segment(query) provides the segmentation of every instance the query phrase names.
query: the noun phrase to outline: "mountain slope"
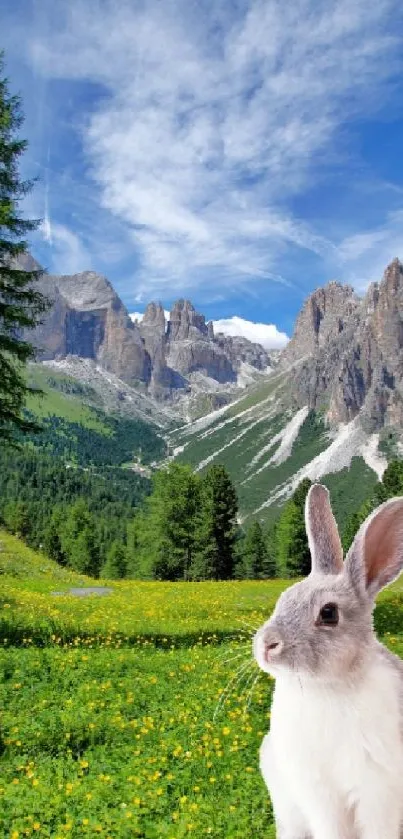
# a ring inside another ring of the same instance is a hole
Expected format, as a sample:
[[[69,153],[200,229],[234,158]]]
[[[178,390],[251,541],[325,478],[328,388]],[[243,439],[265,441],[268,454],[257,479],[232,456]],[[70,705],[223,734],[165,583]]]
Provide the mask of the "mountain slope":
[[[364,492],[354,490],[355,496],[348,508],[358,507],[372,484],[378,479],[386,465],[386,460],[377,452],[378,438],[367,436],[358,423],[353,422],[335,431],[327,426],[323,415],[306,407],[295,410],[289,403],[289,381],[287,372],[274,373],[261,385],[252,389],[234,404],[173,432],[169,437],[171,455],[189,463],[198,471],[214,463],[224,463],[237,486],[242,520],[246,521],[253,517],[265,520],[275,517],[279,508],[305,476],[314,480],[345,471],[340,480],[348,489],[351,482],[365,488]],[[353,473],[348,470],[353,462]]]
[[[351,287],[333,282],[309,296],[297,320],[293,337],[281,356],[275,370],[234,404],[201,420],[173,432],[170,438],[173,454],[200,470],[212,463],[224,463],[238,487],[242,518],[270,518],[303,478],[320,480],[355,496],[343,504],[351,509],[367,495],[372,484],[381,477],[387,464],[385,452],[387,437],[389,454],[399,455],[401,448],[403,409],[403,265],[395,259],[386,270],[381,282],[371,286],[363,299],[358,298]]]
[[[238,489],[242,518],[271,518],[303,477],[328,481],[342,497],[353,493],[352,506],[365,495],[369,486],[381,476],[386,465],[386,455],[400,454],[403,413],[403,265],[396,259],[388,267],[381,282],[371,285],[361,300],[350,287],[333,282],[311,293],[296,321],[294,335],[285,350],[274,361],[260,346],[218,335],[187,300],[178,300],[167,321],[161,304],[150,303],[141,323],[132,323],[124,307],[107,280],[89,271],[75,276],[44,277],[43,282],[54,295],[54,306],[47,322],[40,328],[35,340],[43,346],[41,370],[47,369],[47,384],[54,377],[52,402],[60,401],[58,378],[63,373],[82,383],[87,390],[79,396],[93,412],[85,420],[108,425],[97,410],[132,416],[153,424],[167,438],[170,458],[177,457],[201,471],[214,462],[226,465]]]
[[[160,460],[164,455],[166,447],[161,427],[152,422],[150,416],[119,414],[107,411],[99,393],[92,387],[66,375],[53,371],[42,365],[30,365],[28,369],[28,381],[33,390],[27,401],[27,409],[30,415],[39,421],[42,432],[24,436],[24,440],[33,446],[60,456],[65,460],[83,465],[110,466],[130,465],[137,470],[148,472],[147,465]]]

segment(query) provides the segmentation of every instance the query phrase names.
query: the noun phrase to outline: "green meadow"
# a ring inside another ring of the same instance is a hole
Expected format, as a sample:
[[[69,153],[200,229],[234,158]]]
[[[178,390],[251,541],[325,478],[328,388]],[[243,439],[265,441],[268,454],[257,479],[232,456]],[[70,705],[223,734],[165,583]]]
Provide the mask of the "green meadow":
[[[57,839],[79,837],[167,839],[210,836],[219,839],[269,839],[274,836],[270,803],[258,769],[258,746],[268,727],[272,681],[258,670],[251,657],[251,634],[270,613],[285,581],[202,583],[95,582],[113,589],[107,596],[76,597],[69,593],[70,588],[91,585],[94,581],[65,570],[24,546],[18,539],[0,532],[0,835],[10,839],[33,836]],[[376,613],[376,627],[391,648],[403,654],[403,589],[399,582],[381,597]]]

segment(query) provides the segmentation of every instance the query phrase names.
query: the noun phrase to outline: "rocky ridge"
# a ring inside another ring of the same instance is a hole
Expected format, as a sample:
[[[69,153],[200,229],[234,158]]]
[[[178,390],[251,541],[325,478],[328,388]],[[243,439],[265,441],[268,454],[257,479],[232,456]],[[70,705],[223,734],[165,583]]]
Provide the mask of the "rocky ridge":
[[[153,301],[148,306],[141,323],[133,322],[119,297],[107,279],[92,271],[87,271],[74,275],[52,275],[44,273],[40,282],[41,290],[53,303],[43,322],[28,336],[38,348],[38,359],[44,362],[57,362],[73,357],[90,360],[104,370],[116,376],[132,388],[137,388],[158,401],[175,401],[199,388],[210,394],[209,407],[215,406],[214,393],[217,389],[218,404],[222,403],[224,388],[229,390],[226,402],[231,398],[231,393],[238,385],[238,373],[245,364],[255,371],[265,371],[270,365],[269,357],[263,347],[242,339],[229,339],[221,335],[215,337],[212,323],[206,324],[204,316],[196,311],[189,300],[178,300],[173,307],[167,323],[162,305]],[[29,259],[32,268],[33,258],[26,254],[24,260]]]
[[[158,403],[168,405],[189,404],[203,393],[202,407],[196,414],[206,413],[233,400],[248,383],[274,367],[283,374],[283,403],[298,409],[305,407],[324,411],[331,424],[348,423],[359,415],[364,428],[370,433],[386,426],[401,427],[403,419],[403,264],[396,258],[387,268],[381,281],[371,285],[363,299],[357,296],[352,287],[334,281],[316,290],[308,297],[297,319],[292,339],[280,355],[268,355],[264,348],[243,338],[214,333],[214,329],[188,300],[177,300],[167,320],[161,303],[149,303],[141,323],[132,322],[125,307],[109,282],[94,272],[57,276],[44,274],[41,283],[43,292],[54,302],[42,325],[33,332],[33,341],[40,349],[40,359],[49,363],[60,363],[69,358],[85,359]],[[27,267],[37,267],[30,256],[26,254]]]
[[[380,283],[372,283],[363,299],[358,298],[351,287],[332,282],[310,295],[297,319],[293,337],[279,359],[280,368],[289,369],[291,395],[297,407],[307,405],[313,409],[325,408],[330,423],[349,422],[359,414],[364,427],[370,432],[386,426],[401,426],[403,419],[403,265],[396,257],[387,268]]]

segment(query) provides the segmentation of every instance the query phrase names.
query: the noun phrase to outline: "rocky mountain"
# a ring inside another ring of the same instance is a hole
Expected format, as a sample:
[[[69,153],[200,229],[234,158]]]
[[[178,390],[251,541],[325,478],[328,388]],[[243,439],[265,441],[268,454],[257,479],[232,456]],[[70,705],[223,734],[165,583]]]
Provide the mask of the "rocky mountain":
[[[214,329],[188,300],[178,300],[167,319],[160,303],[150,303],[141,322],[132,323],[127,311],[107,280],[92,272],[69,276],[43,276],[43,291],[53,299],[53,306],[34,336],[45,364],[96,389],[108,410],[135,414],[156,423],[168,442],[169,458],[179,458],[201,471],[213,463],[224,463],[238,488],[242,519],[275,517],[276,511],[304,477],[324,481],[335,494],[342,515],[356,510],[385,469],[390,452],[401,455],[403,445],[403,265],[396,259],[387,268],[381,282],[372,284],[363,298],[358,297],[352,288],[333,281],[311,293],[297,318],[293,337],[282,353],[270,353],[246,340],[214,333]]]
[[[293,336],[270,375],[248,388],[246,393],[233,404],[173,431],[170,436],[172,455],[192,465],[197,472],[215,463],[224,463],[237,486],[243,520],[276,518],[276,512],[304,478],[325,483],[331,489],[341,521],[357,510],[385,469],[390,456],[403,456],[403,266],[396,258],[387,268],[381,281],[370,286],[365,296],[359,299],[351,287],[332,282],[310,295],[297,319]]]
[[[29,337],[38,348],[40,360],[60,359],[71,355],[94,360],[102,367],[118,376],[130,384],[147,384],[151,378],[151,360],[146,350],[138,327],[132,323],[125,308],[111,285],[106,279],[91,271],[87,271],[79,274],[56,276],[44,274],[41,281],[41,290],[53,304],[43,321]]]
[[[230,360],[234,368],[239,371],[242,364],[246,364],[255,369],[261,371],[265,371],[273,363],[274,353],[269,356],[265,349],[259,344],[254,343],[243,337],[239,336],[230,336],[218,332],[214,339],[216,344],[219,346]],[[212,323],[208,324],[212,330]]]
[[[264,348],[243,339],[229,339],[221,335],[215,337],[212,323],[206,324],[204,316],[198,313],[189,300],[179,300],[174,304],[167,323],[161,303],[149,303],[141,323],[133,322],[122,302],[107,279],[90,270],[76,275],[42,275],[41,290],[53,303],[43,322],[29,337],[39,349],[39,360],[48,362],[74,358],[87,359],[133,388],[137,388],[159,401],[175,401],[200,389],[210,393],[209,406],[214,407],[214,393],[217,389],[224,401],[229,401],[238,385],[238,375],[245,365],[255,371],[264,371],[269,365],[269,358]],[[229,393],[225,400],[223,392],[226,388]]]
[[[293,337],[280,359],[280,366],[284,369],[291,364],[290,383],[291,392],[297,406],[307,405],[312,408],[325,407],[330,423],[347,422],[359,415],[363,425],[370,433],[386,426],[401,426],[403,418],[403,264],[396,258],[387,268],[380,283],[372,283],[363,299],[358,298],[351,287],[333,283],[314,292],[307,300],[297,320]]]

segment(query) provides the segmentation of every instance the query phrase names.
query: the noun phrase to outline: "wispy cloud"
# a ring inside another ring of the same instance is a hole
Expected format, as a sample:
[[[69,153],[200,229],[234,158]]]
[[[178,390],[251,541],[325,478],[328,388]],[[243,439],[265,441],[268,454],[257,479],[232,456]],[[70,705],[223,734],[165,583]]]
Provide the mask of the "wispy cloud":
[[[237,302],[248,296],[248,316],[271,320],[270,300],[298,299],[294,312],[306,293],[332,275],[361,285],[378,274],[393,255],[402,251],[398,219],[402,171],[370,172],[386,185],[374,200],[363,195],[353,209],[332,197],[333,186],[351,196],[360,177],[359,140],[363,125],[395,112],[402,86],[401,38],[403,6],[399,0],[384,0],[371,4],[363,0],[296,0],[290,3],[266,0],[71,0],[67,3],[38,0],[5,0],[0,11],[0,28],[8,32],[7,59],[13,58],[11,78],[20,87],[30,119],[29,153],[38,159],[43,185],[37,189],[42,202],[33,213],[43,217],[42,236],[52,271],[93,267],[109,275],[130,308],[157,297],[167,304],[184,293],[201,305],[218,302],[223,313],[242,312]],[[371,203],[377,206],[372,215],[362,210]],[[13,72],[21,66],[22,85]],[[223,305],[233,297],[237,303]]]
[[[98,188],[101,207],[123,223],[140,262],[135,281],[138,296],[205,286],[206,292],[250,284],[250,279],[283,282],[280,259],[289,247],[311,252],[330,262],[338,259],[333,242],[293,212],[292,201],[332,159],[335,139],[351,118],[375,113],[387,97],[387,85],[399,69],[397,28],[392,26],[399,13],[399,4],[391,0],[370,4],[363,0],[303,0],[293,3],[258,0],[233,4],[176,0],[139,2],[71,0],[67,5],[45,3],[47,10],[30,36],[30,55],[35,71],[45,77],[100,85],[101,92],[77,117],[77,129],[86,153],[90,177]],[[358,241],[344,244],[343,260],[350,260]]]
[[[370,282],[379,280],[387,264],[395,257],[403,258],[403,209],[388,214],[383,225],[345,238],[340,244],[339,253],[342,260],[347,264],[350,275],[350,281],[354,284],[358,291],[364,291]]]
[[[56,222],[50,223],[49,217],[45,218],[41,226],[42,235],[44,239],[51,247],[51,264],[47,268],[56,273],[75,274],[91,268],[92,257],[78,235],[66,226]]]

